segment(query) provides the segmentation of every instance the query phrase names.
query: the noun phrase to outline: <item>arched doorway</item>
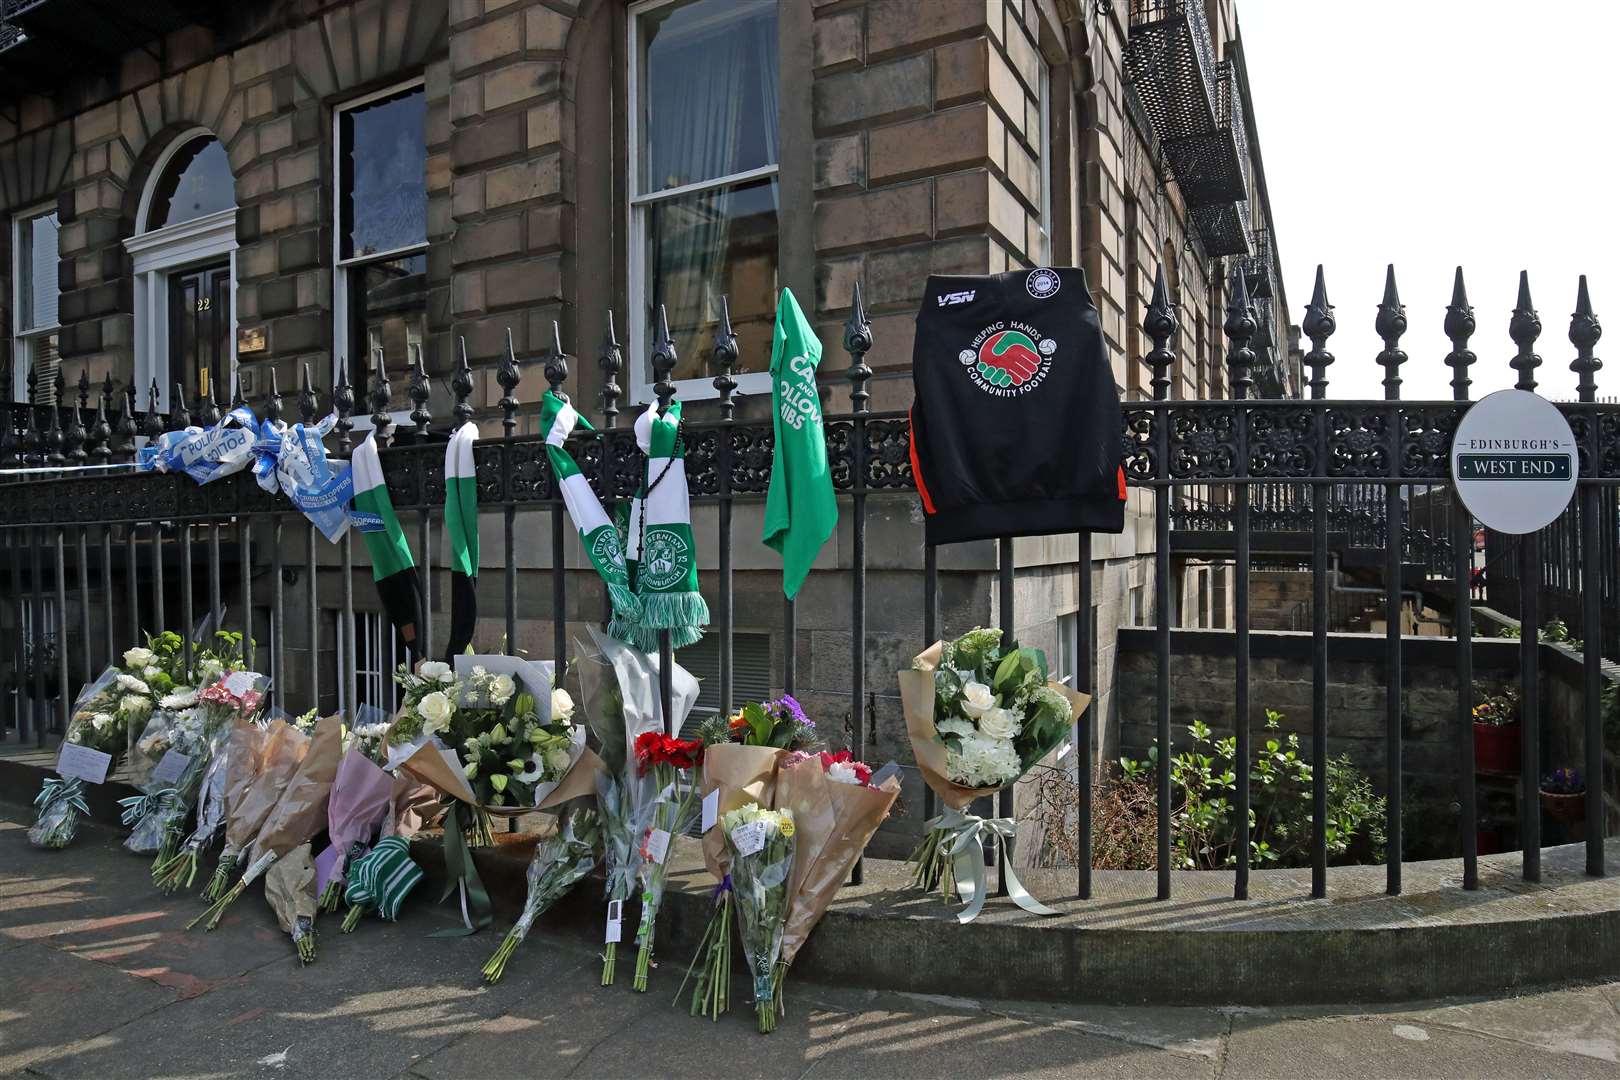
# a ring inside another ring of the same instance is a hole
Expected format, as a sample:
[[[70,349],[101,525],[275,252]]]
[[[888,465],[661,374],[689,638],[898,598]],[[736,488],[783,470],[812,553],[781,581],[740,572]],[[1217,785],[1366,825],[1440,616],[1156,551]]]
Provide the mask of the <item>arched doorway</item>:
[[[234,181],[224,147],[207,128],[194,128],[175,138],[154,164],[140,199],[133,235],[124,243],[134,262],[135,386],[144,389],[155,379],[159,388],[159,409],[168,410],[176,383],[185,388],[188,405],[200,395],[212,395],[223,402],[231,397],[235,367],[235,261],[236,243]]]

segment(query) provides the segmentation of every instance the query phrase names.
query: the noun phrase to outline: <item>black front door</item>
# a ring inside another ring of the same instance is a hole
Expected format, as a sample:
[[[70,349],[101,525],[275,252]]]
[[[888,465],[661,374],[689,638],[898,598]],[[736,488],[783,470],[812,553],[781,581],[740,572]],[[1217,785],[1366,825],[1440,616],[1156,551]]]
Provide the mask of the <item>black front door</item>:
[[[230,271],[227,263],[170,274],[169,280],[169,369],[171,382],[185,387],[188,408],[199,395],[215,394],[215,384],[220,383],[216,399],[227,402],[230,395],[230,351],[228,335],[230,331]]]

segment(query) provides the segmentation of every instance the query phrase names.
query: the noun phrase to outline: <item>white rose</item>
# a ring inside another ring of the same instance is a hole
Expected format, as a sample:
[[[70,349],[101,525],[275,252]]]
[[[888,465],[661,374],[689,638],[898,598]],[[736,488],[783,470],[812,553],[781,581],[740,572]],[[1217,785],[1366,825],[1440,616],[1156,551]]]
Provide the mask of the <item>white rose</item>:
[[[422,679],[432,682],[446,681],[445,676],[453,677],[452,669],[449,664],[437,661],[425,661],[420,667],[418,673]]]
[[[516,685],[510,676],[504,674],[495,676],[490,685],[489,692],[492,703],[496,705],[503,705],[512,698],[516,691]]]
[[[140,679],[126,674],[120,674],[117,678],[117,683],[119,687],[126,691],[137,694],[150,694],[150,689],[147,684]]]
[[[860,781],[853,764],[849,762],[834,762],[827,768],[826,773],[829,780],[845,784],[859,785]]]
[[[119,703],[119,711],[127,715],[135,715],[143,712],[150,708],[150,699],[132,694],[124,697]]]
[[[987,685],[969,680],[964,686],[962,692],[962,709],[969,716],[977,720],[987,710],[995,707],[995,696]]]
[[[417,709],[425,722],[424,728],[428,731],[440,730],[447,725],[454,712],[454,705],[444,693],[436,691],[425,695],[418,704]]]
[[[143,677],[149,680],[157,677],[162,674],[162,669],[154,665],[150,665],[145,667],[143,671]]]
[[[547,768],[555,773],[560,774],[570,766],[571,756],[568,750],[559,748],[548,752],[545,757]]]
[[[113,717],[106,713],[96,713],[91,718],[91,723],[94,728],[98,730],[103,729],[110,725],[113,721]]]
[[[135,647],[128,650],[123,654],[124,666],[131,669],[144,668],[152,662],[154,655],[150,649],[139,647]]]
[[[979,728],[985,735],[998,739],[1013,739],[1021,729],[1020,719],[1014,710],[996,707],[988,709],[979,719]]]
[[[562,722],[570,721],[575,708],[575,703],[566,690],[561,688],[556,688],[552,690],[551,701],[551,711],[553,721]]]

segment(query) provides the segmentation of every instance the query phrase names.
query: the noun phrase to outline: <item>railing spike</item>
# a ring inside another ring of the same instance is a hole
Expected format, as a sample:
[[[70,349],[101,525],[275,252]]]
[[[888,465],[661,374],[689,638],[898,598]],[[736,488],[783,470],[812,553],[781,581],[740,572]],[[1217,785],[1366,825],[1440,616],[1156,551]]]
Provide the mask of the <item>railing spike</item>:
[[[1256,356],[1248,344],[1257,329],[1257,322],[1244,277],[1240,269],[1234,268],[1231,278],[1227,311],[1223,329],[1232,346],[1227,352],[1226,362],[1230,370],[1230,380],[1234,398],[1245,399],[1253,382],[1251,370]]]
[[[467,354],[464,336],[457,340],[459,344],[459,364],[451,380],[451,387],[455,400],[452,411],[456,427],[459,428],[471,419],[474,411],[468,400],[473,390],[473,378]]]
[[[413,403],[413,407],[410,418],[415,426],[414,434],[417,442],[425,442],[432,417],[429,407],[431,392],[431,386],[425,367],[421,343],[412,343],[411,348],[414,353],[409,389],[409,395]]]
[[[1527,271],[1521,269],[1516,304],[1510,319],[1509,334],[1517,347],[1517,353],[1509,364],[1520,375],[1514,388],[1534,393],[1537,386],[1535,374],[1542,361],[1540,356],[1534,351],[1534,346],[1542,330],[1542,324],[1533,306],[1531,298]]]
[[[670,333],[665,306],[660,304],[657,312],[655,330],[653,338],[651,363],[655,381],[654,390],[660,409],[666,408],[675,396],[676,389],[671,377],[679,359],[676,345]]]
[[[1159,400],[1168,398],[1171,385],[1170,371],[1176,358],[1167,345],[1178,326],[1175,311],[1169,300],[1166,277],[1162,263],[1157,272],[1151,298],[1143,319],[1142,328],[1153,342],[1153,347],[1143,359],[1152,371],[1151,385],[1154,399]]]
[[[48,407],[48,422],[45,434],[46,461],[50,464],[63,464],[67,459],[63,452],[64,446],[64,435],[61,423],[61,404],[65,384],[59,368],[56,383],[56,401]]]
[[[103,381],[101,391],[101,396],[108,414],[112,413],[116,386],[110,368]]]
[[[1577,300],[1568,335],[1570,342],[1577,348],[1577,355],[1569,367],[1577,374],[1579,400],[1590,403],[1596,400],[1596,374],[1603,364],[1594,356],[1594,349],[1602,334],[1601,326],[1593,311],[1589,295],[1586,274],[1579,277]]]
[[[388,412],[392,396],[392,390],[386,367],[386,361],[383,348],[379,346],[372,350],[372,372],[368,396],[368,400],[372,410],[371,418],[376,437],[379,443],[386,443],[392,422]]]
[[[268,371],[270,383],[264,406],[264,419],[273,424],[281,421],[283,416],[283,403],[278,383],[277,368],[272,364]]]
[[[314,424],[318,407],[318,399],[313,387],[309,365],[306,361],[302,366],[301,373],[301,382],[297,397],[297,406],[301,422],[305,425]]]
[[[63,454],[67,459],[77,462],[84,462],[88,456],[87,448],[88,432],[83,421],[84,405],[76,401],[71,408],[68,425],[62,437],[63,447]],[[88,381],[81,380],[80,386],[84,399],[88,397]]]
[[[353,428],[352,415],[355,403],[353,389],[349,376],[347,357],[339,359],[332,396],[332,404],[337,416],[333,429],[337,437],[338,452],[340,456],[347,456],[351,446],[351,435]]]
[[[171,407],[169,419],[171,431],[182,431],[192,425],[192,417],[185,406],[183,385],[176,381],[171,401]]]
[[[552,340],[542,358],[542,372],[549,389],[565,401],[570,400],[562,387],[569,374],[569,361],[573,358],[563,350],[560,339],[560,326],[554,319],[552,325]],[[517,372],[514,358],[512,369],[514,377]],[[513,406],[515,412],[516,403],[514,399]]]
[[[81,410],[88,410],[91,384],[88,367],[81,368],[77,386],[78,392],[78,403]]]
[[[1399,301],[1393,264],[1388,264],[1383,298],[1378,306],[1375,329],[1385,346],[1375,361],[1386,370],[1383,380],[1385,400],[1399,400],[1401,383],[1400,369],[1407,359],[1407,354],[1399,348],[1399,341],[1408,326],[1404,305]]]
[[[136,391],[132,381],[121,397],[119,415],[114,427],[117,443],[113,449],[120,456],[126,454],[133,460],[136,451],[135,442],[137,431],[135,420],[136,404]]]
[[[1463,401],[1468,400],[1471,383],[1469,368],[1478,358],[1468,347],[1468,343],[1477,326],[1474,310],[1467,300],[1462,266],[1458,266],[1455,273],[1453,293],[1444,322],[1444,331],[1453,345],[1444,362],[1454,370],[1451,382],[1454,400]]]
[[[853,286],[850,313],[844,327],[843,344],[852,361],[845,375],[851,384],[850,395],[853,413],[867,413],[870,394],[865,385],[874,373],[864,359],[874,343],[870,323],[865,307],[860,281],[856,280]]]
[[[158,382],[155,376],[151,380],[148,390],[148,399],[146,412],[142,422],[142,433],[149,439],[155,439],[164,432],[164,422],[160,410],[160,391]],[[133,391],[131,397],[131,404],[133,408]]]
[[[722,419],[729,421],[734,417],[735,404],[732,399],[737,383],[733,375],[739,356],[738,343],[729,314],[729,297],[723,294],[720,298],[721,311],[713,342],[712,360],[716,373],[713,384],[719,395]]]
[[[111,430],[107,415],[106,400],[98,394],[95,417],[89,429],[86,450],[88,455],[95,458],[98,463],[105,463],[110,459],[112,451],[110,446]]]
[[[598,355],[598,362],[603,372],[602,401],[605,428],[614,428],[619,411],[618,400],[622,393],[616,379],[624,364],[621,348],[616,338],[613,312],[607,311],[605,336]]]
[[[1328,300],[1323,265],[1317,264],[1313,293],[1300,326],[1313,346],[1303,359],[1311,370],[1310,388],[1312,399],[1325,399],[1328,382],[1326,371],[1336,358],[1326,347],[1328,339],[1337,331],[1333,304]]]
[[[497,373],[497,380],[504,393],[498,403],[502,411],[502,423],[504,435],[509,438],[513,436],[517,425],[516,416],[520,403],[515,396],[515,390],[521,380],[521,372],[515,356],[515,345],[511,329],[508,325],[506,329],[506,352]],[[553,322],[555,351],[561,355],[560,336],[557,324]],[[547,382],[552,382],[549,361],[544,371]],[[559,383],[568,375],[564,362]]]

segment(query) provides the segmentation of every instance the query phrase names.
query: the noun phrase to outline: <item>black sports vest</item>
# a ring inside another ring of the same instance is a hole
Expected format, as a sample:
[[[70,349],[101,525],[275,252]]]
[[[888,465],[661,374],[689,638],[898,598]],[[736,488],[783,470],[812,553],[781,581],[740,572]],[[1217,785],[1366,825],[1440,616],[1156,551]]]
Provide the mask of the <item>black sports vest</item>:
[[[1121,533],[1126,484],[1121,466],[1122,412],[1097,313],[1082,269],[1041,268],[985,276],[930,276],[917,323],[913,360],[915,399],[911,412],[911,464],[926,516],[926,539],[929,544],[1085,530]]]

